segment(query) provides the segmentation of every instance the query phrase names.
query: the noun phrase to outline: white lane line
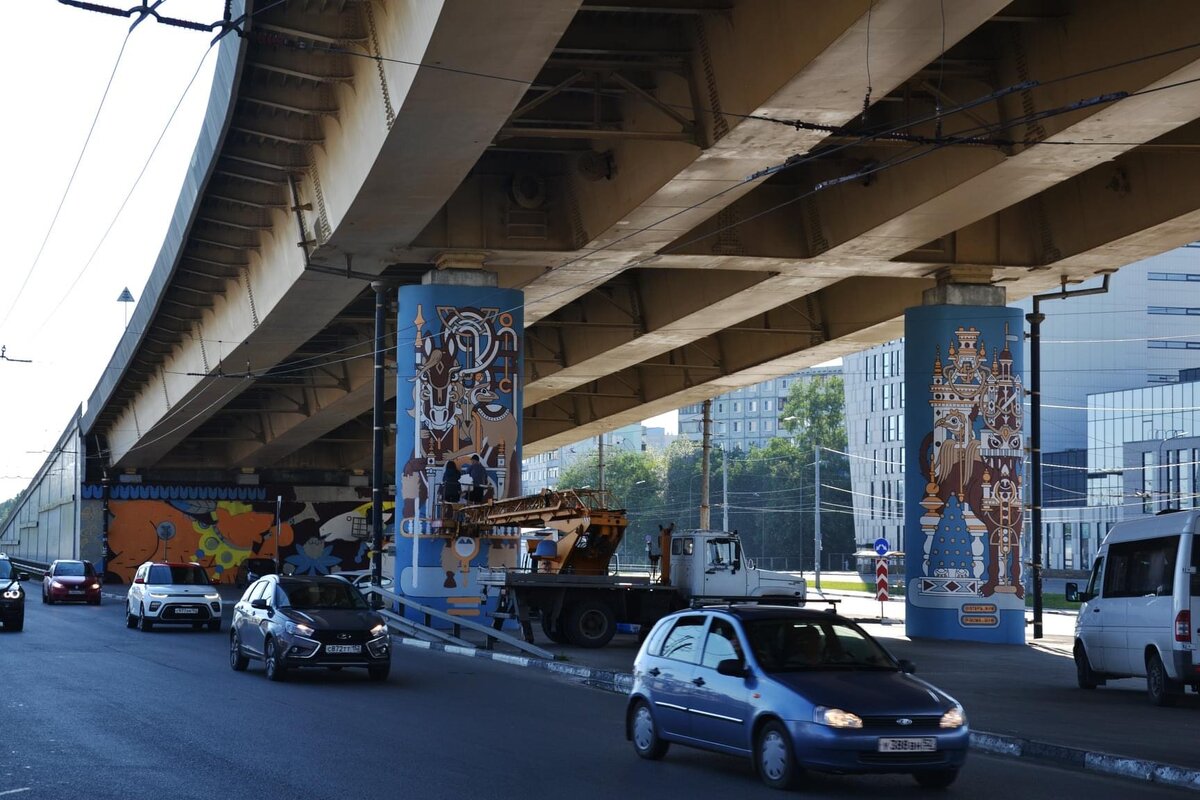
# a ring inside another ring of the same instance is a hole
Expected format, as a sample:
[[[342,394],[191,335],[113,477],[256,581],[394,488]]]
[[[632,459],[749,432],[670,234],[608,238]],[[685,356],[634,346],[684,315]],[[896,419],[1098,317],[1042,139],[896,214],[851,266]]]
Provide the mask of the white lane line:
[[[22,788],[0,791],[0,796],[10,795],[22,792],[31,790],[32,787],[22,787]]]

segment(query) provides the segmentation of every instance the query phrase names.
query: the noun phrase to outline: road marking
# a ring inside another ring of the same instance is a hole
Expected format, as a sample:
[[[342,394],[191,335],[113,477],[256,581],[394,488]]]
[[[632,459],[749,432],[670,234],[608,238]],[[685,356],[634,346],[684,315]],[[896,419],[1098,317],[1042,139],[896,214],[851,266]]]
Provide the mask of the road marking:
[[[31,787],[22,787],[22,788],[0,791],[0,796],[10,795],[22,792],[31,790]]]

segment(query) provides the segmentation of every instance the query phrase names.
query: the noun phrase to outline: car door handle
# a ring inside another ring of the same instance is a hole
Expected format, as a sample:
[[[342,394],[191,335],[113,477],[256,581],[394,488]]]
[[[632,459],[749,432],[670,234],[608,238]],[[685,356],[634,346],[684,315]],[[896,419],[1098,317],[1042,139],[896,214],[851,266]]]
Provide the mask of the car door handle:
[[[653,677],[659,676],[662,672],[656,667],[648,670],[647,674]]]
[[[1093,607],[1093,613],[1100,613],[1101,609],[1099,607],[1095,607],[1094,609]]]
[[[692,680],[693,684],[697,686],[704,686],[706,682],[702,677],[697,677]]]

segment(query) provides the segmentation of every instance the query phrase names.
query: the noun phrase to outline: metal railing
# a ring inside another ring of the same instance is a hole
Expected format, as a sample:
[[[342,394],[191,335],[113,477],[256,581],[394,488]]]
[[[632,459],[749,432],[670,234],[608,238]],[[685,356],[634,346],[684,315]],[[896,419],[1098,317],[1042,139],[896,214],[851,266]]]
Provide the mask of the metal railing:
[[[454,645],[473,648],[478,646],[462,638],[464,629],[485,635],[483,649],[491,650],[498,641],[522,651],[546,660],[554,660],[555,655],[551,652],[492,627],[429,607],[408,598],[372,585],[363,588],[363,593],[369,596],[377,595],[388,605],[393,604],[420,615],[421,623],[385,607],[379,611],[392,627],[412,636],[430,641],[435,640]],[[439,620],[450,624],[450,632],[433,627],[433,620]]]

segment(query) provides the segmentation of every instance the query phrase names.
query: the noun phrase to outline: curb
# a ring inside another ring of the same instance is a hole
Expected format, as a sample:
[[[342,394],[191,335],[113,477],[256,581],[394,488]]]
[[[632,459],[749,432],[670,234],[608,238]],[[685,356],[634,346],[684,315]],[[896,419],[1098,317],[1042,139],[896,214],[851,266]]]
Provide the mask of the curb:
[[[995,755],[1038,760],[1072,768],[1193,790],[1200,791],[1200,770],[1147,760],[1070,747],[984,731],[971,731],[970,736],[970,749]],[[506,654],[484,649],[429,642],[405,637],[397,637],[393,640],[404,646],[490,660],[511,665],[542,670],[578,679],[587,685],[616,694],[627,694],[632,688],[632,675],[612,670],[592,668],[556,661]]]

